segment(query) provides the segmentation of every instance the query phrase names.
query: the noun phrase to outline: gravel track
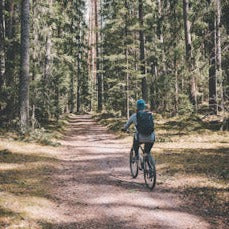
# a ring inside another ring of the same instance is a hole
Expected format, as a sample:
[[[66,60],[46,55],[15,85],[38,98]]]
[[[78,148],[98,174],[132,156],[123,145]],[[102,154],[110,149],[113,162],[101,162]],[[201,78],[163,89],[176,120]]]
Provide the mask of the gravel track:
[[[52,178],[53,194],[53,198],[57,204],[54,210],[62,214],[62,217],[57,218],[55,223],[45,225],[49,228],[97,228],[101,229],[105,228],[109,229],[116,228],[161,228],[165,229],[174,228],[186,229],[196,228],[203,229],[211,227],[204,219],[192,212],[185,211],[183,200],[177,195],[164,190],[158,185],[152,193],[145,186],[142,172],[137,179],[132,179],[130,175],[128,158],[129,154],[130,145],[123,140],[118,139],[105,128],[99,125],[88,115],[79,115],[77,116],[71,115],[69,129],[62,142],[61,154],[57,157],[61,161],[61,165]]]

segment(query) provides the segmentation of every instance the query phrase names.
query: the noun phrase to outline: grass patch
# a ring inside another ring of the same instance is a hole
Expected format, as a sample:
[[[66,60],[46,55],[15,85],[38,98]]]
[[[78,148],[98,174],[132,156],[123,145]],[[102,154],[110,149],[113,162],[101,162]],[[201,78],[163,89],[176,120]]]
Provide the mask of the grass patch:
[[[196,145],[196,143],[189,143],[188,147],[181,143],[176,143],[174,142],[169,144],[159,143],[155,144],[155,150],[154,155],[157,163],[156,164],[159,177],[160,187],[171,192],[178,193],[182,195],[187,205],[185,206],[191,211],[196,210],[202,216],[209,218],[209,221],[218,225],[222,224],[224,225],[229,224],[227,214],[229,210],[228,204],[229,200],[229,173],[228,169],[229,153],[229,144],[220,143],[216,144],[213,143],[209,144],[207,149],[205,144]]]
[[[169,149],[168,153],[166,152],[168,149],[163,149],[163,152],[157,154],[157,160],[167,165],[167,166],[160,170],[161,175],[166,174],[173,175],[176,173],[191,175],[195,175],[202,176],[212,179],[220,180],[226,183],[229,182],[229,175],[228,166],[229,156],[228,152],[229,148],[224,148],[202,149],[197,148],[195,149],[174,149]]]
[[[0,144],[0,228],[42,228],[39,223],[39,219],[44,220],[49,220],[45,218],[46,210],[52,204],[51,195],[51,187],[49,180],[56,170],[58,165],[58,160],[55,158],[52,147],[48,147],[25,142],[11,141],[5,139],[1,139]]]

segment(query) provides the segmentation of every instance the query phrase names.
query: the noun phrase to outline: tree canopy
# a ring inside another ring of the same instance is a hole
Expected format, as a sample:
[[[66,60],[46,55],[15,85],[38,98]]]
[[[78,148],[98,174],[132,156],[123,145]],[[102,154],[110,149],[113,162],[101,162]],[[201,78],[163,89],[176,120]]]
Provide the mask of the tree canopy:
[[[210,114],[228,114],[229,72],[229,22],[228,17],[229,1],[212,0],[208,1],[182,0],[140,0],[136,1],[126,0],[81,0],[61,1],[57,0],[25,1],[2,0],[0,6],[0,126],[25,126],[34,128],[41,125],[51,119],[58,120],[61,114],[72,112],[98,112],[105,111],[128,117],[135,109],[136,99],[143,98],[149,103],[149,108],[159,113],[173,116],[205,111]]]

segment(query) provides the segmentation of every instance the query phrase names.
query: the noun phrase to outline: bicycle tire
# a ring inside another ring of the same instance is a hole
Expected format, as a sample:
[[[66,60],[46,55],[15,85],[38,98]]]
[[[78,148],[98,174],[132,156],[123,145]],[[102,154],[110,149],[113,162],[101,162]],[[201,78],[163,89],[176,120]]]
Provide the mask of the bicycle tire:
[[[148,159],[148,155],[146,160],[146,156],[144,159],[144,178],[146,186],[152,191],[155,187],[156,183],[156,169],[155,164],[153,159],[153,163],[151,163]],[[152,169],[152,176],[150,176],[150,165]]]
[[[138,162],[135,157],[135,153],[133,148],[131,148],[130,153],[130,158],[129,158],[131,175],[134,179],[135,178],[138,176],[138,168],[139,170],[138,166]]]

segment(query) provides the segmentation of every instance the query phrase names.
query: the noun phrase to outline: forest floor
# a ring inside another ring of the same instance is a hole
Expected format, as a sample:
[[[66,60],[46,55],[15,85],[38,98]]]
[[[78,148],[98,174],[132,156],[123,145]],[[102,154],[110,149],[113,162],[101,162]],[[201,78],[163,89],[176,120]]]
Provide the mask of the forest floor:
[[[132,137],[116,135],[103,126],[94,121],[89,115],[70,115],[69,120],[69,125],[65,135],[61,141],[61,146],[55,147],[17,141],[3,137],[0,138],[0,228],[64,228],[69,229],[74,228],[160,228],[164,229],[175,228],[228,228],[228,200],[229,194],[228,169],[229,153],[228,132],[200,131],[188,131],[176,124],[174,120],[158,122],[156,127],[158,139],[153,148],[153,155],[155,156],[158,175],[157,185],[154,191],[150,192],[144,185],[143,174],[140,173],[137,179],[132,179],[130,175],[128,158]]]

